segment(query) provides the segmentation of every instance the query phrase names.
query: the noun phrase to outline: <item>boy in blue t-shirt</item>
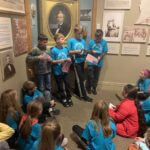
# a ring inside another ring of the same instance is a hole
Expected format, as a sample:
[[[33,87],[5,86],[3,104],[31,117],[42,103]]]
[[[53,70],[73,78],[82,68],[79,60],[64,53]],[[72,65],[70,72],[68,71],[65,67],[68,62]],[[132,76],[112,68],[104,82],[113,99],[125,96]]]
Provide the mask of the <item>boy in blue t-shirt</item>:
[[[74,67],[76,78],[76,89],[78,89],[79,93],[78,95],[84,99],[85,101],[92,102],[92,98],[88,97],[85,89],[84,80],[85,76],[84,78],[84,70],[85,56],[84,51],[86,48],[86,43],[84,39],[82,38],[83,34],[83,27],[79,25],[76,25],[74,29],[74,36],[76,37],[73,37],[68,40],[68,44],[69,54],[73,55],[74,57],[75,64]]]
[[[95,96],[97,93],[96,88],[98,83],[100,72],[104,64],[104,57],[106,54],[108,50],[107,43],[103,38],[102,40],[103,35],[103,31],[101,29],[97,29],[95,35],[95,37],[94,41],[93,39],[89,41],[88,45],[88,49],[89,53],[98,59],[98,63],[96,64],[94,64],[90,62],[88,62],[88,72],[87,89],[88,93],[91,94],[91,91]]]
[[[61,34],[59,33],[54,36],[54,40],[56,41],[56,46],[51,49],[51,54],[53,65],[52,70],[53,68],[53,72],[55,77],[59,92],[61,100],[62,103],[64,107],[68,107],[73,105],[71,98],[71,96],[68,83],[67,78],[68,73],[67,72],[63,72],[62,66],[63,68],[64,63],[69,62],[67,63],[71,63],[71,60],[68,55],[68,48],[64,47],[63,48],[64,40],[64,36]]]

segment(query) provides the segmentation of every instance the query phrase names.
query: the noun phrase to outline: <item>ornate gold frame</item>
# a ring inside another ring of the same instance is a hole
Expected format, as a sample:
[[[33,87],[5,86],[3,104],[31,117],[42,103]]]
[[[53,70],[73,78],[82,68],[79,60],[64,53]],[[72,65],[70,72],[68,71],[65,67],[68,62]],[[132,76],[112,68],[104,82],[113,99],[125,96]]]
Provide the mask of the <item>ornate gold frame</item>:
[[[78,0],[74,1],[76,0],[61,0],[61,3],[60,1],[60,0],[40,0],[40,8],[41,6],[40,11],[40,32],[46,34],[48,36],[49,40],[48,45],[53,46],[51,45],[55,45],[55,40],[54,42],[53,35],[48,31],[50,30],[48,26],[48,22],[49,14],[52,9],[56,4],[60,3],[67,5],[68,9],[70,10],[71,16],[71,29],[68,35],[66,36],[65,41],[66,42],[68,38],[72,37],[73,35],[73,31],[74,25],[78,23],[79,21],[79,4]]]

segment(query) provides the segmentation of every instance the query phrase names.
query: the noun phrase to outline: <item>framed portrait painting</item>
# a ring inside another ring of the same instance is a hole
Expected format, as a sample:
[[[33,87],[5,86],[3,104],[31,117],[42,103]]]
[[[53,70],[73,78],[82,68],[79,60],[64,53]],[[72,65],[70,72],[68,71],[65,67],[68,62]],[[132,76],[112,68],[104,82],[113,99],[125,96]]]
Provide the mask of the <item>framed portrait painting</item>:
[[[72,34],[72,33],[74,25],[78,23],[79,19],[78,12],[78,1],[76,1],[62,0],[61,2],[57,0],[41,0],[40,2],[42,7],[41,8],[40,10],[41,14],[40,19],[41,22],[40,27],[40,31],[45,34],[49,37],[49,44],[52,45],[55,43],[53,38],[56,33],[62,33],[65,37],[66,40],[73,35]]]
[[[124,12],[122,11],[104,11],[103,16],[103,24],[104,38],[108,41],[116,42],[120,42],[121,41],[123,26],[124,16]]]

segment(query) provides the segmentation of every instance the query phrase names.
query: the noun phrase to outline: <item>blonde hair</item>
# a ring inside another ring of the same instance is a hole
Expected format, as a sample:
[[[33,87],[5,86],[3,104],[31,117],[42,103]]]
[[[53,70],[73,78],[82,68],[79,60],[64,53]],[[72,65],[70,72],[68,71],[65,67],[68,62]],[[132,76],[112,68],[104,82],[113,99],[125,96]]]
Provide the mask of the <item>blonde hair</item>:
[[[36,86],[34,82],[30,81],[26,81],[25,83],[24,81],[23,88],[24,90],[28,91],[29,90],[33,90]]]
[[[112,133],[112,129],[110,127],[110,119],[108,113],[108,106],[105,101],[102,100],[100,101],[96,103],[95,103],[92,114],[91,119],[91,120],[95,121],[96,125],[96,130],[99,130],[100,128],[100,123],[101,123],[104,135],[106,137],[110,136]]]
[[[16,100],[17,96],[17,91],[13,89],[9,89],[5,91],[1,94],[0,103],[0,122],[6,123],[6,118],[8,113],[15,119],[13,120],[19,121],[20,118],[17,116],[20,116],[21,118],[22,114],[22,110],[20,105],[17,99]]]
[[[54,40],[56,41],[60,38],[65,38],[63,34],[59,33],[56,33],[54,36]]]
[[[84,32],[84,29],[82,25],[76,24],[74,28],[74,31],[75,33],[79,31],[82,32]]]
[[[40,150],[54,150],[55,148],[56,143],[59,136],[61,132],[61,128],[58,122],[56,121],[58,120],[53,119],[53,120],[48,122],[43,125],[42,132],[42,136],[40,146]]]
[[[27,139],[30,134],[32,129],[32,125],[33,119],[38,118],[38,117],[40,113],[41,110],[42,112],[43,106],[42,108],[42,103],[38,101],[34,101],[30,102],[27,106],[27,117],[22,123],[21,121],[20,127],[20,131],[22,138]]]

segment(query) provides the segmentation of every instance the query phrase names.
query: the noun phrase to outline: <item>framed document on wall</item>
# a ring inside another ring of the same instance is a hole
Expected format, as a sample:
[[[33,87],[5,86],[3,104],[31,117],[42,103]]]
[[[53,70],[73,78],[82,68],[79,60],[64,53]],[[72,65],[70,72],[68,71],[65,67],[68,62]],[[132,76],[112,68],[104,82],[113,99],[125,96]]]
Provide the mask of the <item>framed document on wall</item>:
[[[0,11],[4,12],[8,12],[19,13],[25,14],[25,7],[24,0],[0,0]]]
[[[77,1],[62,0],[61,2],[58,0],[40,0],[41,7],[40,12],[41,16],[40,17],[40,32],[46,34],[49,38],[49,44],[52,45],[55,43],[53,38],[56,33],[62,33],[65,37],[66,41],[69,37],[71,37],[73,33],[73,29],[76,23],[77,24],[79,21],[79,2]]]

